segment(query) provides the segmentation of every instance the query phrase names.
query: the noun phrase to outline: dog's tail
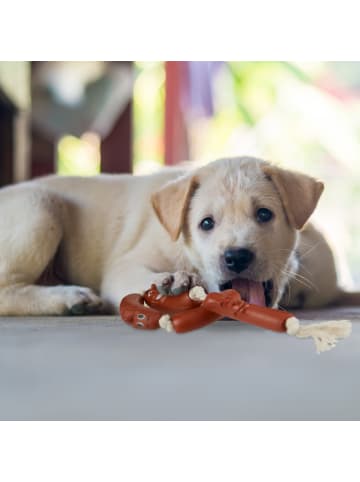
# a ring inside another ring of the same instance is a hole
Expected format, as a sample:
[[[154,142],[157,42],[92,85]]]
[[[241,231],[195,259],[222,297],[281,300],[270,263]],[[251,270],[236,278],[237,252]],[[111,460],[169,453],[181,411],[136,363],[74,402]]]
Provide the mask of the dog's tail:
[[[338,306],[342,305],[343,306],[360,306],[360,293],[359,291],[355,292],[349,292],[341,290],[340,290],[335,300],[334,301],[334,305]]]

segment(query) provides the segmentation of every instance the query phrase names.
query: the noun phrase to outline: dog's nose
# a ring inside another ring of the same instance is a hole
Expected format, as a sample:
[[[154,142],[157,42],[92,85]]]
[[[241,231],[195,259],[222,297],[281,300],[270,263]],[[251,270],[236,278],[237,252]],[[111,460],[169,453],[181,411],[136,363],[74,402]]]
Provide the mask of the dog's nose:
[[[236,249],[230,248],[225,251],[224,256],[226,265],[229,270],[239,273],[247,268],[255,257],[254,253],[248,249],[244,248]]]

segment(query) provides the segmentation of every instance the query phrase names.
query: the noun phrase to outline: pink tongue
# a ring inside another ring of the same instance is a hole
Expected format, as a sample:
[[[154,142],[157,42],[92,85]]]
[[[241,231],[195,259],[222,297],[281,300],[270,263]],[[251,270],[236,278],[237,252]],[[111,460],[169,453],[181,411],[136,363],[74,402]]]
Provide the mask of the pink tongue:
[[[242,298],[249,303],[261,306],[265,306],[265,299],[263,286],[261,282],[256,282],[244,279],[237,278],[232,281],[232,288],[239,292]]]

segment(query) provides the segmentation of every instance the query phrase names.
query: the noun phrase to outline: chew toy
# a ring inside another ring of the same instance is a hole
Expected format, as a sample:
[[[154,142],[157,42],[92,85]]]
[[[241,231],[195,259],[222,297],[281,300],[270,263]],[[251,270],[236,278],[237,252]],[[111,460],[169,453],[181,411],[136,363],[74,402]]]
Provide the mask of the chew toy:
[[[203,288],[198,286],[193,288],[188,292],[177,295],[161,295],[154,284],[143,295],[131,294],[124,297],[120,304],[120,313],[123,320],[135,328],[146,329],[162,328],[170,332],[183,333],[203,327],[221,318],[226,317],[278,332],[285,332],[289,335],[301,338],[313,338],[318,353],[332,349],[338,340],[345,338],[351,333],[351,323],[344,320],[301,325],[298,319],[290,312],[250,304],[243,300],[238,292],[232,289],[217,293],[211,293],[207,294]]]

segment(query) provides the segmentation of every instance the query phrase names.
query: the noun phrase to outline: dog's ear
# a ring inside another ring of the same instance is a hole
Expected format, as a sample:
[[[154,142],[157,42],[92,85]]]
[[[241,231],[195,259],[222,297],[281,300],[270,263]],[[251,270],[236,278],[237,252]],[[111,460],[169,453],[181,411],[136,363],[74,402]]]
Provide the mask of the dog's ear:
[[[158,218],[161,223],[169,233],[173,241],[178,239],[184,223],[187,210],[191,196],[195,189],[198,183],[195,177],[187,176],[168,183],[163,188],[152,195],[151,199],[152,205]]]
[[[297,229],[301,229],[313,212],[324,189],[324,184],[307,175],[282,169],[271,165],[267,165],[263,167],[264,174],[271,179],[275,186],[281,198],[286,214],[291,225]]]

